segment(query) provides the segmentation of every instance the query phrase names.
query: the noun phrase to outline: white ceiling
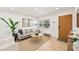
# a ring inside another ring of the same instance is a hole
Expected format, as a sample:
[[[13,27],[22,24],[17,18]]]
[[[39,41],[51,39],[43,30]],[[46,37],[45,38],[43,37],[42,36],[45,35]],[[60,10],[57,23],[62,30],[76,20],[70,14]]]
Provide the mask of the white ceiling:
[[[72,7],[59,7],[57,10],[56,7],[0,7],[0,11],[5,11],[15,13],[24,14],[29,16],[38,17],[48,15],[57,13],[62,12],[68,10],[74,10],[76,8]]]

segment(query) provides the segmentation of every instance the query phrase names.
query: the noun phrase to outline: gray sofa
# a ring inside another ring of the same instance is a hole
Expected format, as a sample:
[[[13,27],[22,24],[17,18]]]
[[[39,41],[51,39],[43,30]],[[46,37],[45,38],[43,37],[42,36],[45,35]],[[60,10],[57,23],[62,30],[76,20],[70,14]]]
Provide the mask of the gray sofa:
[[[18,32],[18,39],[21,40],[32,36],[30,35],[34,33],[35,32],[31,29],[19,29]]]

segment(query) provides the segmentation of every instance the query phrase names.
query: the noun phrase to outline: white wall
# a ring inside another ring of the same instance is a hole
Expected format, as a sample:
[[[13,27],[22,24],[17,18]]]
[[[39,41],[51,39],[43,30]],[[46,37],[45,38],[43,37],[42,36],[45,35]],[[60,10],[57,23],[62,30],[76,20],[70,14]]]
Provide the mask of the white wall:
[[[52,15],[46,16],[39,18],[39,20],[43,20],[47,19],[45,20],[49,19],[50,21],[50,27],[47,29],[40,28],[41,32],[43,33],[47,32],[51,34],[53,36],[58,38],[58,16],[66,15],[70,14],[74,14],[73,15],[72,21],[73,19],[72,24],[73,29],[72,27],[73,30],[75,28],[76,30],[76,21],[74,17],[75,15],[75,11],[73,10],[66,10],[68,11],[64,11],[64,12]]]
[[[36,18],[25,15],[21,14],[17,14],[12,12],[11,14],[11,12],[1,11],[0,12],[0,17],[2,17],[6,19],[8,21],[7,17],[8,19],[9,17],[15,21],[19,21],[19,25],[18,23],[17,28],[21,28],[22,26],[22,18],[29,18],[35,20],[36,20]],[[8,28],[7,26],[1,19],[0,22],[0,37],[1,35],[10,34],[11,33],[10,28],[9,30],[9,26]]]

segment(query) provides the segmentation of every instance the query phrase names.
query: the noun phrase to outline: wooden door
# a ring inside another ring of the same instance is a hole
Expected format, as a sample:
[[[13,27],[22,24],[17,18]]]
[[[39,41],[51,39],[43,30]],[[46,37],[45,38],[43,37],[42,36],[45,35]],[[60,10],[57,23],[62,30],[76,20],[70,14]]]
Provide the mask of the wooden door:
[[[69,33],[72,29],[72,15],[65,15],[63,16],[59,16],[59,40],[66,42],[68,41],[68,37]]]

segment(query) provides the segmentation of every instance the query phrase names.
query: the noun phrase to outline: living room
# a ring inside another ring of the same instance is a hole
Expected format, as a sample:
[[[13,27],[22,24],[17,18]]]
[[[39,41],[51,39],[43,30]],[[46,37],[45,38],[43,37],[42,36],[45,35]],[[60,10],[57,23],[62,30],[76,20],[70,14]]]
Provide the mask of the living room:
[[[76,16],[74,15],[78,12],[76,12],[76,8],[74,7],[58,7],[60,8],[54,7],[0,7],[0,19],[1,17],[0,24],[0,39],[1,37],[0,42],[1,42],[0,45],[0,50],[5,51],[10,50],[15,51],[19,50],[20,51],[40,51],[40,50],[44,51],[42,50],[46,51],[44,50],[51,51],[49,50],[56,51],[67,51],[67,43],[60,41],[62,40],[57,40],[59,37],[59,16],[69,15],[72,14],[72,28],[74,31],[78,31],[76,30],[78,29],[76,25],[78,23],[76,23],[77,21],[75,20]],[[14,22],[18,22],[17,26],[16,24],[15,34],[13,37],[12,34],[11,28],[9,28],[9,26],[2,20],[5,20],[10,23],[9,20],[11,21],[12,20]],[[41,38],[42,36],[42,40],[38,42],[38,38]],[[53,48],[52,46],[52,41],[53,43]],[[33,40],[32,42],[30,41]],[[52,36],[52,40],[51,38]],[[49,40],[50,38],[50,42]],[[51,46],[52,48],[50,48]],[[31,44],[32,43],[34,44]],[[47,44],[48,43],[50,44]],[[58,46],[55,46],[56,45]]]

